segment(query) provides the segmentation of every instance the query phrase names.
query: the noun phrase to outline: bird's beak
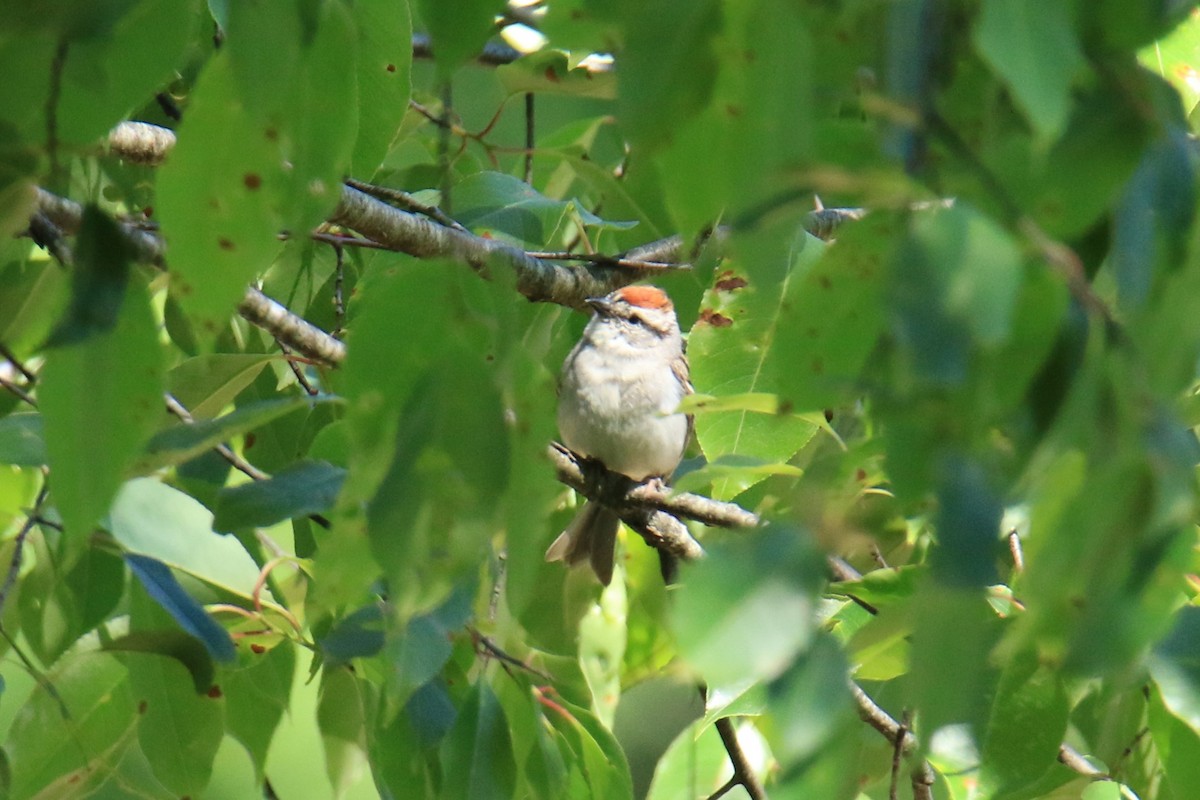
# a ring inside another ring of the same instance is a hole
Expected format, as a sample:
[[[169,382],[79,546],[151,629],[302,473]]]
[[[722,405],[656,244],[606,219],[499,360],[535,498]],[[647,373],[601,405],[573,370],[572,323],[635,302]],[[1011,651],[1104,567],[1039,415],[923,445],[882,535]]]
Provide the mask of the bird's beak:
[[[584,301],[598,313],[610,316],[613,308],[613,302],[606,297],[595,297],[593,298],[588,298]]]

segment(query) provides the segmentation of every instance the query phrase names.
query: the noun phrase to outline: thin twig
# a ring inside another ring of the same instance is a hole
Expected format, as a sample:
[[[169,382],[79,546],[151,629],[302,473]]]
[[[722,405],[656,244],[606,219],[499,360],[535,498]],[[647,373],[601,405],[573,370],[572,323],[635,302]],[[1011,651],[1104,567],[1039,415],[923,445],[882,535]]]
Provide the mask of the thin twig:
[[[355,236],[317,231],[310,235],[313,240],[325,243],[337,247],[358,247],[368,249],[388,250],[388,248],[375,241]],[[281,239],[291,238],[286,234],[280,234]]]
[[[6,344],[0,341],[0,355],[5,360],[12,364],[26,379],[31,384],[36,383],[37,377]]]
[[[533,92],[526,92],[525,97],[525,144],[526,152],[524,158],[524,182],[532,185],[533,175],[533,153],[535,145],[535,129],[534,96]]]
[[[656,270],[679,269],[690,269],[692,265],[685,263],[652,261],[632,259],[597,253],[581,253],[566,251],[527,251],[527,255],[534,258],[545,260],[553,260],[576,261],[592,263],[603,266],[651,271]]]
[[[764,800],[767,796],[764,788],[756,775],[738,740],[732,717],[722,717],[716,721],[715,726],[729,757],[734,770],[735,785],[740,784],[752,800]]]
[[[472,626],[468,626],[467,629],[475,643],[488,655],[496,659],[525,671],[547,682],[552,681],[552,676],[507,653],[488,637]]]
[[[23,560],[23,549],[26,538],[33,528],[40,514],[41,508],[48,496],[48,482],[43,480],[33,507],[29,512],[24,523],[14,539],[15,547],[4,582],[0,589],[0,619],[2,619],[5,605],[9,595],[17,580]]]
[[[335,257],[335,266],[333,300],[334,312],[334,328],[332,335],[340,338],[344,329],[345,315],[344,292],[344,250],[340,244],[336,243],[333,246]]]
[[[310,396],[317,396],[320,392],[311,384],[300,365],[299,360],[294,357],[291,352],[285,344],[276,339],[276,343],[285,357],[285,360],[301,388]]]
[[[1064,743],[1059,747],[1058,761],[1076,773],[1094,780],[1111,780],[1111,775],[1095,767],[1080,753],[1068,744]]]
[[[234,452],[231,448],[223,444],[219,444],[213,449],[233,467],[254,480],[266,480],[271,476],[259,469]],[[168,393],[164,395],[167,408],[171,413],[186,424],[191,424],[195,421],[189,411],[173,396]]]
[[[447,227],[464,232],[468,230],[438,207],[421,202],[407,192],[389,187],[380,186],[353,179],[348,179],[344,181],[346,185],[408,211],[426,216]]]
[[[34,398],[18,385],[0,374],[0,387],[2,387],[17,397],[17,398],[35,408],[37,408],[37,403]]]
[[[1008,534],[1007,538],[1013,561],[1013,572],[1018,574],[1024,571],[1025,566],[1022,547],[1018,531],[1014,530]]]
[[[893,742],[893,754],[889,790],[889,800],[898,800],[898,791],[899,779],[903,755],[901,744],[905,735],[908,733],[910,720],[907,709],[902,717],[897,735]]]

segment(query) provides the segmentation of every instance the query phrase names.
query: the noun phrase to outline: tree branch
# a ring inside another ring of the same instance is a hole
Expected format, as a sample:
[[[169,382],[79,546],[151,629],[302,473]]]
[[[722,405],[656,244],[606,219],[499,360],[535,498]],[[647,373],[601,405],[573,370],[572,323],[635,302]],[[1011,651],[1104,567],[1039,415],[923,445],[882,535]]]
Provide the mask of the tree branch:
[[[604,470],[597,462],[584,462],[563,446],[556,443],[547,448],[548,455],[555,467],[558,480],[586,497],[608,506],[644,539],[649,546],[686,561],[694,561],[703,555],[703,550],[678,517],[689,516],[680,509],[688,507],[689,500],[677,506],[674,501],[681,497],[693,498],[719,506],[732,506],[692,495],[669,495],[661,489],[649,491],[649,495],[641,495],[637,492],[648,485],[634,483],[624,476]],[[743,515],[750,514],[733,505]]]
[[[734,770],[734,776],[714,797],[718,797],[734,785],[742,785],[751,800],[766,800],[767,796],[764,788],[754,772],[738,740],[732,717],[722,717],[716,721],[715,726],[729,757]]]

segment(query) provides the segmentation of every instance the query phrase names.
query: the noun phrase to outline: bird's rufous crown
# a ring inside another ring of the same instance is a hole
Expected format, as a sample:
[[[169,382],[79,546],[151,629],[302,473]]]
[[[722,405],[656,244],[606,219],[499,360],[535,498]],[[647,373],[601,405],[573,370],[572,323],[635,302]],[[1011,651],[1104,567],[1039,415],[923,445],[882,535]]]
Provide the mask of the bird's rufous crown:
[[[618,296],[630,305],[647,309],[664,310],[673,308],[670,298],[659,288],[652,286],[629,286],[618,290]]]

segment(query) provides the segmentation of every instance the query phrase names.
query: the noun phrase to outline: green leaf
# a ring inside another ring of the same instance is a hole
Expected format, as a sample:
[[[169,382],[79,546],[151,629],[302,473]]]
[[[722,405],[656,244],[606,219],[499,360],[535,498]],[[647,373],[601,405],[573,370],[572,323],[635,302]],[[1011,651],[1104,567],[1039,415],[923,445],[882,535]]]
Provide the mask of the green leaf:
[[[1160,691],[1156,690],[1150,693],[1148,712],[1148,726],[1156,749],[1161,759],[1166,782],[1176,796],[1185,796],[1200,780],[1200,736],[1195,729],[1168,708]]]
[[[719,70],[715,45],[721,28],[721,5],[713,0],[656,0],[635,5],[625,21],[625,46],[618,75],[620,112],[623,127],[635,143],[653,147],[666,141],[671,130],[697,113],[708,101]],[[663,119],[673,120],[673,126],[661,125]]]
[[[326,769],[337,796],[345,794],[368,766],[362,732],[367,717],[366,698],[367,683],[349,668],[322,670],[317,722],[321,733]]]
[[[46,449],[43,434],[43,421],[40,414],[29,412],[12,414],[0,419],[0,463],[21,467],[35,467],[44,465],[47,461]]]
[[[245,527],[267,527],[283,520],[326,511],[333,506],[346,475],[345,470],[325,462],[301,461],[266,480],[256,481],[222,489],[218,494],[214,514],[214,530],[224,533]]]
[[[655,766],[652,783],[646,796],[649,800],[662,800],[690,796],[708,797],[717,792],[728,780],[725,761],[728,757],[719,735],[715,729],[689,726],[672,739],[666,752]]]
[[[451,657],[453,650],[453,636],[461,630],[472,616],[473,582],[463,582],[444,603],[432,612],[412,618],[398,635],[388,637],[384,653],[389,669],[385,684],[388,710],[397,710],[407,703],[412,694],[435,677]]]
[[[337,398],[327,397],[313,399],[297,396],[248,403],[218,418],[190,423],[181,423],[161,431],[150,439],[136,467],[140,472],[149,472],[165,466],[183,463],[206,451],[239,435],[263,426],[292,412],[324,402],[337,402]]]
[[[647,116],[638,122],[622,116],[635,141],[667,138],[670,143],[657,159],[662,173],[672,178],[661,186],[676,223],[685,236],[695,235],[728,211],[737,223],[744,213],[753,221],[763,212],[763,202],[777,193],[794,191],[794,184],[784,177],[798,169],[809,148],[812,100],[808,79],[812,40],[797,6],[784,0],[723,4],[724,25],[711,50],[705,42],[688,39],[708,27],[707,15],[717,11],[716,3],[691,3],[687,9],[661,8],[662,18],[649,23],[649,29],[662,38],[654,44],[653,56],[663,70],[683,66],[687,75],[660,77],[667,82],[652,90],[659,107],[638,109]],[[675,64],[676,47],[694,45],[684,56],[686,64]],[[624,78],[633,53],[622,53],[619,78]],[[690,103],[709,101],[703,112],[692,117]],[[630,30],[627,45],[641,41],[642,31]],[[713,54],[720,69],[714,79],[709,70]],[[795,70],[781,71],[775,67],[782,62],[795,65]],[[647,93],[643,86],[630,92],[636,97]],[[660,125],[664,117],[673,120],[670,126]],[[669,34],[659,27],[670,26]]]
[[[592,214],[575,201],[559,201],[544,196],[518,178],[498,172],[481,172],[470,175],[454,187],[454,199],[457,219],[478,234],[494,236],[522,246],[543,247],[549,244],[562,226],[572,215],[591,227],[627,229],[637,225],[635,221],[623,222],[605,221]]]
[[[619,578],[604,589],[597,603],[593,603],[579,623],[579,663],[592,697],[592,708],[602,723],[611,730],[618,701],[621,696],[621,674],[628,635],[626,621],[629,613],[625,582]]]
[[[1053,141],[1066,124],[1069,112],[1071,84],[1085,63],[1074,28],[1073,5],[1068,3],[1043,4],[1032,0],[1000,0],[984,4],[975,33],[976,49],[1006,83],[1031,124],[1043,141]]]
[[[169,568],[160,561],[133,553],[125,554],[125,560],[134,576],[139,580],[149,596],[189,634],[200,641],[214,660],[229,662],[236,656],[233,642],[228,632],[211,618],[201,605],[190,596],[177,581]],[[208,686],[199,682],[197,677],[197,691],[204,691]],[[208,671],[211,680],[211,666]],[[193,670],[194,677],[199,674]]]
[[[555,94],[611,100],[616,98],[617,79],[615,73],[591,71],[584,67],[574,66],[568,54],[559,50],[545,49],[524,56],[510,64],[502,65],[496,68],[496,75],[502,86],[510,95],[528,92],[543,94]]]
[[[810,644],[814,635],[813,614],[821,572],[821,560],[802,532],[785,526],[770,526],[746,536],[714,544],[706,557],[686,572],[672,617],[681,653],[706,682],[719,685],[751,679],[772,679],[783,673]],[[763,629],[775,631],[771,636],[762,636]]]
[[[58,40],[67,45],[55,111],[58,146],[91,146],[170,78],[189,44],[200,15],[197,0],[175,3],[143,2],[61,3],[52,14],[45,8],[32,10],[37,32],[10,26],[11,37],[0,37],[0,60],[7,69],[17,68],[30,77],[24,92],[14,86],[2,96],[3,118],[19,126],[25,139],[46,147],[48,87]]]
[[[771,366],[784,356],[775,348],[780,341],[780,329],[791,314],[784,299],[790,284],[821,252],[815,239],[802,240],[798,254],[775,249],[770,235],[761,242],[748,238],[738,241],[737,262],[717,277],[714,288],[705,294],[699,320],[687,337],[692,380],[700,391],[720,397],[774,394],[782,380]],[[709,462],[736,456],[750,457],[759,463],[787,462],[817,431],[816,423],[785,413],[765,414],[739,409],[728,413],[700,414],[696,419],[696,438]],[[738,475],[736,480],[722,479],[714,484],[713,495],[719,499],[730,499],[748,486],[766,476]]]
[[[110,510],[109,531],[129,552],[146,556],[244,597],[252,596],[258,581],[259,568],[235,538],[213,533],[211,513],[188,495],[150,478],[138,478],[125,483]]]
[[[194,419],[204,420],[216,417],[241,393],[276,356],[268,354],[217,353],[189,358],[171,369],[166,377],[169,391],[190,412]]]
[[[841,230],[836,245],[819,251],[812,239],[807,240],[801,249],[783,300],[789,313],[781,315],[772,360],[780,394],[791,407],[800,410],[814,410],[839,406],[854,393],[862,367],[884,328],[885,312],[882,300],[889,273],[886,253],[901,233],[899,219],[885,213],[873,213]]]
[[[204,644],[196,637],[182,631],[166,630],[135,631],[102,643],[101,650],[106,652],[154,654],[171,658],[179,662],[190,674],[194,690],[198,695],[207,692],[213,685],[215,670],[212,656]]]
[[[847,685],[845,659],[832,637],[820,636],[808,654],[779,679],[771,684],[768,710],[755,726],[765,737],[771,753],[780,765],[778,793],[787,797],[853,798],[862,787],[862,780],[853,765],[860,763],[861,751],[855,735],[861,731],[861,723]]]
[[[440,79],[445,80],[461,65],[477,56],[494,31],[496,15],[504,13],[503,0],[463,0],[450,4],[434,0],[417,0],[416,5],[420,16],[430,36]]]
[[[84,210],[74,260],[75,268],[72,275],[70,304],[47,342],[47,346],[62,346],[82,343],[92,337],[110,332],[116,327],[121,309],[127,297],[132,250],[115,221],[108,217],[96,206],[87,206]]]
[[[212,342],[225,327],[251,278],[268,266],[280,247],[276,237],[282,221],[274,197],[287,182],[276,143],[280,131],[250,113],[238,89],[228,55],[221,51],[208,64],[191,97],[187,117],[178,132],[178,141],[168,161],[157,171],[157,214],[169,238],[172,290],[197,327],[195,332],[202,342]],[[239,131],[238,146],[214,147],[212,143],[223,141],[230,131]],[[289,81],[289,71],[277,77]]]
[[[375,655],[382,649],[385,641],[385,620],[383,607],[377,603],[356,610],[336,622],[332,628],[318,639],[321,654],[332,667],[348,663],[353,659]]]
[[[481,679],[476,681],[440,749],[441,760],[448,767],[439,797],[449,800],[468,798],[481,800],[511,798],[515,787],[516,777],[516,766],[513,759],[512,746],[503,709],[485,680]]]
[[[548,709],[545,718],[560,736],[574,758],[570,785],[583,795],[601,800],[630,800],[633,796],[629,767],[623,751],[611,732],[590,712],[562,699],[548,700],[543,696],[541,702]]]
[[[54,500],[68,533],[83,538],[107,508],[120,484],[124,470],[128,467],[161,413],[162,401],[161,355],[144,289],[133,282],[128,287],[114,329],[92,335],[78,343],[55,348],[48,352],[39,384],[39,406],[44,419],[47,456],[54,475]],[[81,260],[79,270],[91,269]]]
[[[282,143],[290,168],[285,174],[288,182],[282,189],[283,224],[287,230],[308,230],[324,222],[341,198],[341,182],[349,167],[357,136],[359,102],[357,96],[357,36],[349,10],[340,2],[320,5],[316,34],[308,44],[301,67],[292,78]]]
[[[1196,734],[1200,736],[1200,645],[1200,608],[1188,604],[1177,611],[1171,632],[1156,646],[1150,659],[1150,674],[1156,685],[1163,704],[1171,713],[1189,726]]]
[[[357,142],[351,159],[350,173],[364,178],[372,175],[379,166],[398,130],[407,110],[411,87],[412,50],[411,46],[412,28],[408,4],[398,4],[389,0],[358,0],[352,7],[358,34],[357,84],[359,125]]]
[[[249,752],[257,774],[261,777],[274,733],[288,707],[296,661],[295,648],[289,642],[284,642],[259,654],[255,653],[252,665],[244,669],[232,670],[224,674],[222,687],[226,700],[226,724],[229,731]]]
[[[211,777],[212,765],[223,735],[223,701],[219,685],[199,692],[195,679],[205,656],[201,649],[189,651],[187,644],[158,639],[159,632],[170,623],[171,617],[152,596],[133,584],[129,604],[129,623],[133,646],[151,647],[160,643],[168,648],[169,656],[131,651],[126,659],[130,675],[130,686],[139,710],[138,741],[156,778],[169,790],[179,795],[193,795],[203,790]]]
[[[912,640],[910,678],[915,705],[920,711],[923,729],[933,731],[950,724],[967,723],[986,718],[984,703],[994,679],[989,657],[1001,633],[1000,622],[989,606],[982,591],[946,587],[927,582],[915,599],[913,612],[915,628]]]
[[[1000,675],[982,743],[983,767],[1003,790],[1012,790],[1028,785],[1055,765],[1067,726],[1070,706],[1061,676],[1054,668],[1039,664],[1035,654],[1023,653],[1009,659]]]
[[[683,741],[694,739],[697,732],[692,726],[704,712],[704,704],[692,677],[668,671],[650,677],[623,690],[612,731],[628,758],[635,796],[643,797],[657,773],[656,765],[669,753],[668,748],[684,734]]]
[[[67,789],[82,792],[101,783],[112,771],[116,763],[136,738],[139,722],[137,701],[131,691],[126,668],[113,655],[91,653],[63,658],[47,676],[54,694],[39,686],[24,705],[8,734],[5,750],[12,771],[8,796],[15,800],[29,798],[54,784],[66,795]],[[64,707],[69,710],[69,717],[64,714]]]

